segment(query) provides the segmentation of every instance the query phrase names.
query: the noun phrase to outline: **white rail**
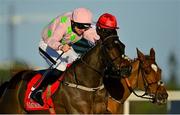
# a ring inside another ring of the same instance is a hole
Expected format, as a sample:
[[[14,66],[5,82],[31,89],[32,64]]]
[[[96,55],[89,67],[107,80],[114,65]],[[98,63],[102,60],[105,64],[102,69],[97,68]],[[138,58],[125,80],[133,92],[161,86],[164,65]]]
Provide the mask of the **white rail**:
[[[124,106],[124,114],[128,115],[129,113],[129,107],[130,101],[149,101],[147,99],[143,99],[134,95],[135,94],[131,94],[129,98],[125,101]],[[167,91],[168,93],[168,101],[173,101],[180,100],[180,91]],[[141,91],[136,91],[138,95],[139,94],[143,94],[143,92]]]

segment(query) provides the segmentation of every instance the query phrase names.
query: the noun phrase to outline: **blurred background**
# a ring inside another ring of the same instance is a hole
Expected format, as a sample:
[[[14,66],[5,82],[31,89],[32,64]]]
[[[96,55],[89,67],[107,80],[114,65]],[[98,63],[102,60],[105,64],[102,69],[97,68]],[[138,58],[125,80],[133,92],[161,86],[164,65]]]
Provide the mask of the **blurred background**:
[[[178,0],[103,0],[99,1],[95,0],[0,0],[0,84],[7,80],[17,72],[23,69],[37,69],[48,68],[43,58],[39,55],[38,50],[38,45],[41,38],[41,32],[44,27],[55,17],[61,14],[66,12],[71,11],[75,8],[80,7],[84,7],[88,8],[93,12],[94,18],[93,17],[95,23],[100,15],[106,12],[111,13],[116,16],[118,20],[118,24],[120,28],[118,32],[120,39],[126,46],[126,54],[131,58],[136,58],[136,48],[139,48],[144,54],[149,54],[150,48],[154,48],[156,53],[156,61],[162,70],[162,78],[166,85],[168,90],[180,90],[180,68],[179,66],[180,60],[180,1]],[[143,104],[139,102],[139,106],[137,106],[138,103],[131,103],[130,106],[137,107],[140,108],[130,109],[130,113],[180,113],[180,110],[176,109],[179,105],[179,101],[170,101],[168,105],[162,106],[155,106],[147,104],[143,110],[141,106]]]

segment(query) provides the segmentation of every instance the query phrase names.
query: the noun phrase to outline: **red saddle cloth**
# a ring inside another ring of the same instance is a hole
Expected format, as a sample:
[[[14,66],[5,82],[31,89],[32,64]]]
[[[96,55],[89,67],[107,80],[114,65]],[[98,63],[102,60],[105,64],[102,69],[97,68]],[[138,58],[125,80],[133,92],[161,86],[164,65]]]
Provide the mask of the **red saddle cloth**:
[[[60,84],[60,82],[58,81],[61,81],[63,78],[63,76],[60,77],[60,80],[59,80],[54,83],[50,86],[48,86],[44,92],[43,91],[42,98],[44,102],[44,104],[42,107],[41,105],[30,98],[31,89],[34,85],[34,84],[43,76],[39,73],[35,75],[30,81],[27,85],[27,88],[25,94],[24,103],[25,109],[29,111],[30,110],[46,110],[50,108],[54,108],[53,100],[52,100],[51,96],[55,93],[58,88]]]

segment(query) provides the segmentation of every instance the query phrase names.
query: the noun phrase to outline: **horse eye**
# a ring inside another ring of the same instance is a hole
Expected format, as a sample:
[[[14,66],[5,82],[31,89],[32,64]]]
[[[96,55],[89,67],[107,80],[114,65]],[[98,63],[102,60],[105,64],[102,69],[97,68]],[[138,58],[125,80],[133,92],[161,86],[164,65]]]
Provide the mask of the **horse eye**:
[[[113,42],[116,44],[120,43],[116,40]]]
[[[145,70],[145,73],[148,74],[150,73],[150,70],[146,69],[148,70]]]
[[[98,25],[97,28],[98,29],[100,30],[101,29]]]
[[[158,85],[163,86],[164,86],[164,82],[160,80],[159,82],[158,80]]]
[[[157,72],[158,68],[155,64],[151,64],[151,68],[156,72]]]

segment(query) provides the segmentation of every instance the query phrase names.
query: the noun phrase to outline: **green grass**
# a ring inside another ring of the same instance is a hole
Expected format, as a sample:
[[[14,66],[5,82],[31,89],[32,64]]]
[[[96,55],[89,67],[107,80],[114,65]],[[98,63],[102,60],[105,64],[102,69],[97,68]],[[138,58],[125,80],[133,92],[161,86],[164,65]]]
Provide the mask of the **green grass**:
[[[133,114],[166,114],[168,113],[167,108],[167,104],[163,105],[157,105],[147,101],[131,101],[130,104],[130,113]]]

